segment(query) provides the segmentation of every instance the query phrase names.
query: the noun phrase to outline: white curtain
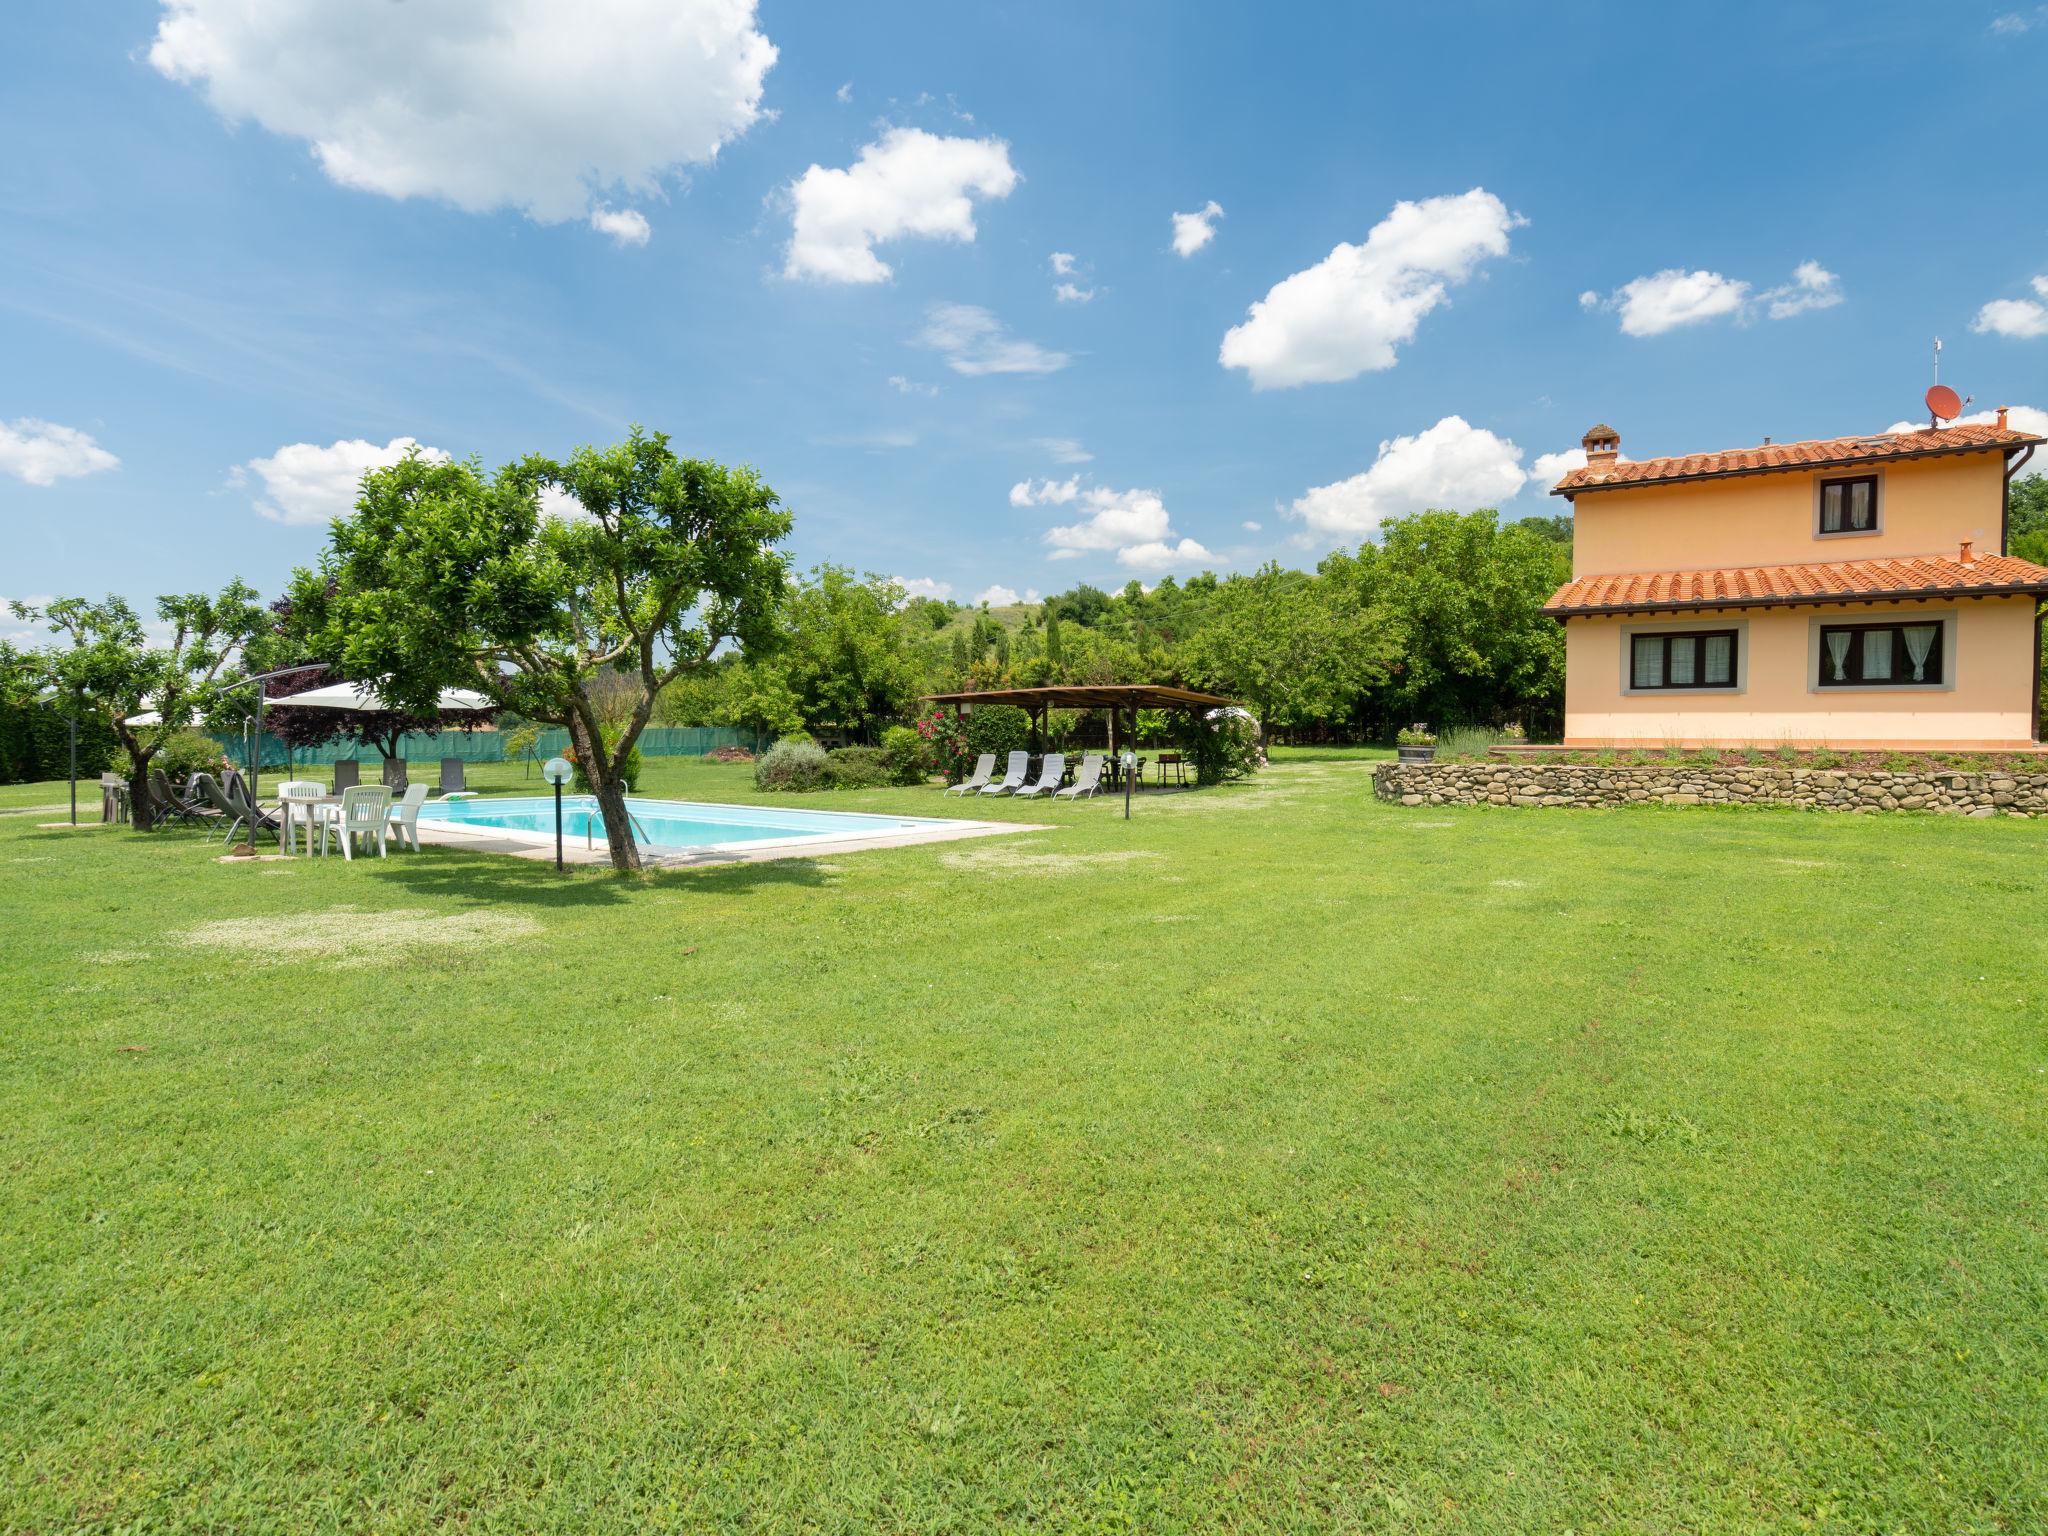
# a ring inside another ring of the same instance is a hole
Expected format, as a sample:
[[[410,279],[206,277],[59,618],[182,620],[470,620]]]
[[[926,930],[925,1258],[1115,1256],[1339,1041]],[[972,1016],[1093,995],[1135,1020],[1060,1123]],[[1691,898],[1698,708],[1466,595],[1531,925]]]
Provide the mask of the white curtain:
[[[1662,685],[1662,637],[1636,637],[1633,643],[1632,668],[1633,686],[1637,688],[1654,688]]]
[[[1703,670],[1702,681],[1709,686],[1732,684],[1732,669],[1731,662],[1732,638],[1726,635],[1707,636],[1704,641]]]
[[[1863,632],[1862,679],[1866,682],[1889,680],[1893,675],[1893,634],[1888,628]]]
[[[1845,630],[1835,630],[1826,633],[1824,637],[1834,679],[1840,681],[1845,679],[1844,665],[1852,634]]]
[[[1670,675],[1668,680],[1671,686],[1692,686],[1696,681],[1695,664],[1697,640],[1690,636],[1674,636],[1670,643]]]
[[[1938,625],[1907,626],[1903,632],[1905,645],[1913,670],[1913,681],[1918,682],[1925,680],[1925,663],[1938,633]]]

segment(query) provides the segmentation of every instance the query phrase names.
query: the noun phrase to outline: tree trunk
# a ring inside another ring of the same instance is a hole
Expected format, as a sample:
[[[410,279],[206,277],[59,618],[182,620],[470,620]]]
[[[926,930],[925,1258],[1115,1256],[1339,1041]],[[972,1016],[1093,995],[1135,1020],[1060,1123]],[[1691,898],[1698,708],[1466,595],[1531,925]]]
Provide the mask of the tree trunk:
[[[147,762],[143,762],[131,769],[129,792],[132,822],[135,829],[141,831],[150,831],[154,821],[150,791]],[[131,756],[131,763],[136,761]]]
[[[637,845],[633,837],[626,807],[623,780],[614,772],[600,735],[594,740],[591,730],[578,712],[571,712],[568,728],[578,760],[591,787],[606,827],[608,850],[614,869],[623,872],[639,871],[642,865]]]

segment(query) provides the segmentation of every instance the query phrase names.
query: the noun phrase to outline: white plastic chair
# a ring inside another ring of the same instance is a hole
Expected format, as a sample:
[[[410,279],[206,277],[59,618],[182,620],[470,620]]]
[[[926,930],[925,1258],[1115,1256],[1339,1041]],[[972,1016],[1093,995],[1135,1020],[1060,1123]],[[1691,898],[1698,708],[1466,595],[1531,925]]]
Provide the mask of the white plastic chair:
[[[373,838],[380,858],[387,856],[391,794],[387,786],[356,786],[344,791],[338,816],[323,818],[319,826],[319,850],[324,854],[329,836],[338,837],[344,858],[351,861],[357,838]]]
[[[401,800],[389,808],[388,819],[390,829],[398,838],[401,846],[417,853],[420,848],[417,826],[420,809],[428,795],[429,786],[422,782],[410,784]]]
[[[317,781],[292,780],[281,783],[276,788],[285,850],[289,852],[296,852],[296,825],[302,820],[307,827],[306,838],[310,852],[315,836],[315,828],[321,812],[327,808],[315,802],[315,797],[325,797],[327,787]]]

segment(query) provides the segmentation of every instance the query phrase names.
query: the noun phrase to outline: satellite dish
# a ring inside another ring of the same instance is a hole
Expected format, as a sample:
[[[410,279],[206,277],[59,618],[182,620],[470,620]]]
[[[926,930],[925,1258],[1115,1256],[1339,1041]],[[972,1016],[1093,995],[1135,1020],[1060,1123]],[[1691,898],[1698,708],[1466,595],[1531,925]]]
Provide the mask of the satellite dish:
[[[1956,391],[1946,385],[1936,384],[1927,389],[1924,402],[1935,420],[1952,420],[1961,415],[1963,404]]]

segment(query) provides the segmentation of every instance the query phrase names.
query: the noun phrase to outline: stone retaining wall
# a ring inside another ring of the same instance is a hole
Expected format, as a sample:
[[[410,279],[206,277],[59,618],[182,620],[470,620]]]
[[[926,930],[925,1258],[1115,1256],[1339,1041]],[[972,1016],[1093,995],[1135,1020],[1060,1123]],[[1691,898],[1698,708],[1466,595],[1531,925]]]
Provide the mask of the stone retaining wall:
[[[1903,772],[1833,770],[1739,763],[1708,766],[1673,764],[1612,766],[1484,761],[1422,764],[1378,763],[1373,773],[1376,796],[1405,805],[1611,806],[1648,803],[1782,805],[1830,812],[1917,811],[1977,816],[2048,814],[2048,776],[1932,770]]]

